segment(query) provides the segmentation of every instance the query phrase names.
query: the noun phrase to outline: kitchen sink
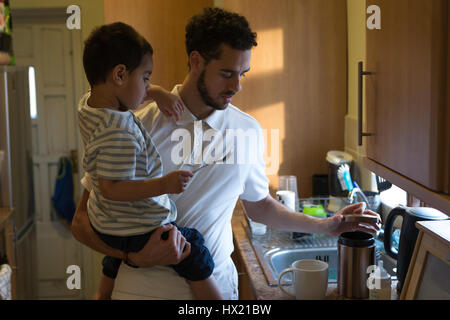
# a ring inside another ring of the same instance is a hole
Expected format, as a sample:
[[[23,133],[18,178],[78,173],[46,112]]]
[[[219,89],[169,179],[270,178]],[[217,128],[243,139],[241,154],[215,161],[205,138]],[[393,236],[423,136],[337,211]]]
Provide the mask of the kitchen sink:
[[[259,237],[251,236],[250,230],[246,228],[247,235],[248,235],[265,276],[269,286],[278,286],[278,278],[280,273],[285,269],[290,267],[294,261],[302,259],[316,259],[324,261],[329,264],[329,282],[333,283],[337,281],[337,237],[333,237],[317,234],[304,236],[300,239],[292,240],[290,232],[270,230],[268,235]],[[291,274],[286,274],[283,278],[283,285],[288,285],[292,282]]]
[[[280,273],[285,269],[290,267],[294,261],[305,259],[321,260],[329,264],[329,282],[333,283],[337,281],[337,247],[332,248],[304,248],[281,250],[283,249],[275,249],[268,251],[265,255],[265,259],[269,262],[268,265],[273,276],[274,280],[278,279]],[[290,272],[283,277],[283,283],[289,284],[292,280]]]

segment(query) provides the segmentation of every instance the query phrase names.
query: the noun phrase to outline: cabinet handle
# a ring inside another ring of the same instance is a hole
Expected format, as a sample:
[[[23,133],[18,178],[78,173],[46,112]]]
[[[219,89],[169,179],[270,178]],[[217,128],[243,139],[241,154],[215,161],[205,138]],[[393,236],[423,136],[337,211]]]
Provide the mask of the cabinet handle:
[[[359,62],[358,63],[358,146],[362,146],[362,137],[365,136],[370,136],[373,134],[363,132],[363,127],[362,129],[363,123],[363,76],[366,75],[371,75],[372,73],[367,71],[363,71],[363,62],[361,61]]]

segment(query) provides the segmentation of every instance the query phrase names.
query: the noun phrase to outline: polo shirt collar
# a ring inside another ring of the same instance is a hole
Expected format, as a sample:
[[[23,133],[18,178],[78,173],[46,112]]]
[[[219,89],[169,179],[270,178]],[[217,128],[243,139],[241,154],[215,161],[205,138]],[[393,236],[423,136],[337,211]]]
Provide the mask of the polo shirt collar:
[[[225,114],[225,110],[215,110],[205,119],[202,120],[209,125],[212,129],[216,130],[220,130],[223,123]],[[179,89],[182,85],[176,85],[172,91],[172,93],[178,96],[182,102],[184,107],[184,111],[180,118],[176,123],[178,125],[184,125],[195,122],[194,121],[198,120],[184,104],[179,94]]]

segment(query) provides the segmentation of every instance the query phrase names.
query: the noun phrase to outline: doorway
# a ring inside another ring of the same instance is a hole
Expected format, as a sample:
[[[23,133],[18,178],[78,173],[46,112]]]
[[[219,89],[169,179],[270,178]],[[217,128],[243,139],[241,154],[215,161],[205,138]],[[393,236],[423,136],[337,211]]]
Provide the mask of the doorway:
[[[91,298],[93,289],[91,272],[92,266],[91,258],[84,247],[73,238],[69,224],[58,217],[52,206],[51,198],[54,192],[60,157],[72,158],[75,164],[74,171],[75,203],[78,199],[80,187],[78,171],[79,143],[77,120],[77,106],[79,98],[86,90],[83,80],[82,59],[82,39],[80,30],[69,30],[66,26],[66,8],[34,9],[17,9],[12,12],[14,23],[12,32],[15,60],[18,66],[29,65],[34,66],[36,89],[36,111],[33,115],[32,124],[33,168],[36,212],[35,230],[36,236],[35,252],[37,264],[35,271],[36,290],[25,295],[26,299],[80,299]],[[68,277],[67,270],[70,265],[79,266],[82,271],[82,289],[69,289],[66,283]],[[32,253],[18,251],[18,255],[27,256]]]

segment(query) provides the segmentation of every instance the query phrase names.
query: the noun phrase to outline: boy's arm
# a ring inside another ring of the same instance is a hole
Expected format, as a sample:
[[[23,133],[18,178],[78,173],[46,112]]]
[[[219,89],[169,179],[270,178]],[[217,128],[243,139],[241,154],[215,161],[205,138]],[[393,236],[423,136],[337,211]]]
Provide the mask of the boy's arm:
[[[150,89],[147,91],[147,95],[145,100],[151,99],[156,102],[158,107],[165,116],[169,117],[173,117],[175,121],[178,121],[184,111],[184,106],[181,100],[177,95],[173,94],[161,87],[156,85],[152,84]]]
[[[166,265],[177,264],[190,254],[190,243],[185,241],[185,239],[177,229],[176,227],[171,224],[161,226],[153,232],[147,243],[141,251],[129,253],[128,256],[123,252],[117,249],[110,247],[103,242],[95,232],[90,224],[87,211],[87,203],[89,196],[89,192],[85,190],[83,193],[78,205],[72,223],[72,232],[75,239],[94,250],[109,256],[119,258],[123,260],[127,259],[134,264],[141,267],[149,267],[157,265]],[[169,230],[169,236],[167,240],[161,239],[162,234]]]
[[[109,200],[118,201],[135,201],[142,200],[164,194],[179,193],[183,192],[187,183],[192,176],[192,172],[183,170],[176,170],[160,178],[157,178],[145,180],[110,180],[99,178],[98,179],[100,190],[103,197]]]

